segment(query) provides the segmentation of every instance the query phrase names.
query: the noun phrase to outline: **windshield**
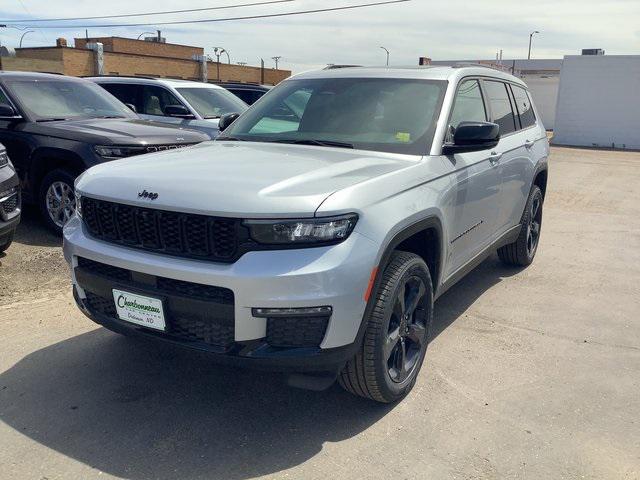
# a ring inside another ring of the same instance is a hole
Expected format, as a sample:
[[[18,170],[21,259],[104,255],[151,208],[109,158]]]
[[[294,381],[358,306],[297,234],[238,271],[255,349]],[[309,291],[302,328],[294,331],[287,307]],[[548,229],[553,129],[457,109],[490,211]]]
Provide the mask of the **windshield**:
[[[306,79],[285,81],[270,92],[258,103],[234,122],[218,139],[229,140],[309,144],[419,155],[426,154],[430,147],[447,82],[414,79],[380,78],[326,78],[322,79]]]
[[[35,80],[16,80],[7,82],[9,88],[20,105],[34,121],[47,121],[80,118],[138,118],[126,106],[99,86],[89,81],[44,80],[39,79]]]
[[[230,92],[224,89],[206,88],[177,88],[177,90],[196,111],[200,115],[204,118],[218,118],[223,115],[229,113],[243,113],[248,107],[245,103]]]

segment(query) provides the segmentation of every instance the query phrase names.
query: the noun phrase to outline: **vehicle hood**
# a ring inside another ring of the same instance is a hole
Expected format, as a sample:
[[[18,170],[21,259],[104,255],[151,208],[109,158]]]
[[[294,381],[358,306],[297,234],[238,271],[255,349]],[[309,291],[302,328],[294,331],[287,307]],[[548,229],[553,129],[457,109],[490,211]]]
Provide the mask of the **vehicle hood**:
[[[413,157],[356,150],[310,146],[265,143],[220,141],[209,142],[177,151],[167,151],[110,162],[91,168],[78,179],[76,186],[81,194],[111,201],[167,210],[214,215],[258,218],[312,216],[323,201],[334,192],[352,185],[414,165],[419,157]],[[140,198],[138,194],[145,191],[158,194],[156,199]]]
[[[210,139],[203,133],[176,127],[171,125],[161,124],[139,119],[126,119],[82,119],[50,122],[30,123],[27,129],[32,133],[88,143],[114,145],[180,144],[201,142]]]

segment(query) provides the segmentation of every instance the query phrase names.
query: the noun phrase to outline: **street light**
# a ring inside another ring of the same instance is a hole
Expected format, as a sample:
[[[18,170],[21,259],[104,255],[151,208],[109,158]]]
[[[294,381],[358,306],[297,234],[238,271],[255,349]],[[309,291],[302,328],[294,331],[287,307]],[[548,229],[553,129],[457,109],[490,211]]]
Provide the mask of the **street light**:
[[[275,69],[278,70],[278,63],[282,56],[273,56],[275,57],[270,57],[274,60],[275,64]]]
[[[541,33],[538,31],[534,31],[530,33],[529,44],[528,55],[528,59],[532,58],[531,57],[532,38],[534,34],[536,34]]]
[[[19,48],[22,48],[22,45],[24,37],[29,33],[33,33],[35,31],[31,30],[27,30],[21,35],[19,43]]]
[[[390,53],[388,49],[383,46],[380,46],[380,48],[384,50],[386,53],[386,65],[389,66],[389,59]]]
[[[224,53],[228,54],[227,55],[228,61],[230,64],[230,60],[229,55],[225,49],[221,47],[213,47],[213,51],[216,58],[217,76],[217,80],[220,81],[220,56]]]

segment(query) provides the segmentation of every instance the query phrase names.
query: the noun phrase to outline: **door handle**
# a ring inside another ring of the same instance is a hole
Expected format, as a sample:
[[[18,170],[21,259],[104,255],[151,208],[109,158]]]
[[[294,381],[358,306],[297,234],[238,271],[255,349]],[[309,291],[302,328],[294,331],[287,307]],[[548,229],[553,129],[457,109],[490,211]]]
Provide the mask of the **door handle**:
[[[524,146],[526,147],[524,148],[530,149],[534,146],[535,142],[530,140],[526,140]]]
[[[489,157],[489,160],[492,165],[496,165],[499,161],[501,158],[503,154],[498,152],[492,151]]]

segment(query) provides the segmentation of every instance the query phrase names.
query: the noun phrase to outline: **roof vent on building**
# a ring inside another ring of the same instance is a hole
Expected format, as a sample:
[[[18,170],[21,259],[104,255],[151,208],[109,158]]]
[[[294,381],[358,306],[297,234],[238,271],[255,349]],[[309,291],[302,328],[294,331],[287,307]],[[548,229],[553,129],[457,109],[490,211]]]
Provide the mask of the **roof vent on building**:
[[[605,53],[606,52],[602,49],[597,48],[595,49],[582,49],[582,55],[604,55]]]
[[[156,36],[150,37],[144,37],[144,40],[149,42],[166,43],[166,38],[161,36],[161,31],[157,29],[157,33]]]
[[[59,47],[67,47],[67,41],[66,39],[61,37],[56,39],[56,46]]]

